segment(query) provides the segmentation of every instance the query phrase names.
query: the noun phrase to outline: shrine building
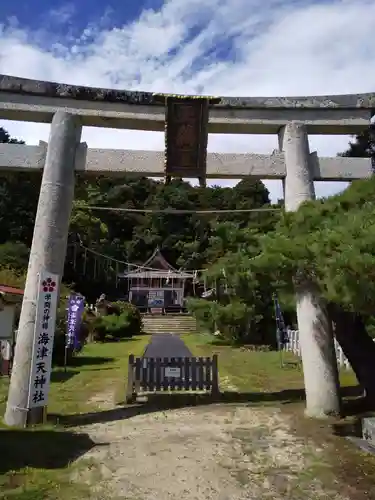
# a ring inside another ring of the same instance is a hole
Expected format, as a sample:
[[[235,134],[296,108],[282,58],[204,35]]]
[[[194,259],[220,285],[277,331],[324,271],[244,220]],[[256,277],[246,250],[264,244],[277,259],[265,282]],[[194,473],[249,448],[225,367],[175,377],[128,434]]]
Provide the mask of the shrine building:
[[[160,313],[182,311],[184,308],[185,288],[186,280],[194,280],[194,274],[176,269],[166,261],[158,247],[153,254],[143,265],[139,266],[133,271],[128,272],[118,275],[119,279],[128,279],[128,300],[142,311],[148,312]]]

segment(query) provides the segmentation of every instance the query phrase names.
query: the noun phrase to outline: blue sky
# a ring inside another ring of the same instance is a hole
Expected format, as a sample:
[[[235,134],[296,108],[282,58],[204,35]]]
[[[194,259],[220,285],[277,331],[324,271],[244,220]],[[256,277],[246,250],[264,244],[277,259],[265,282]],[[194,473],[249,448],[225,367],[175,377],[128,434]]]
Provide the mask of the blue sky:
[[[375,0],[291,0],[109,0],[104,4],[96,0],[78,0],[74,3],[57,0],[19,0],[15,2],[2,2],[0,18],[0,73],[76,84],[166,92],[253,96],[335,94],[375,91],[375,45],[373,41],[373,26],[375,18]],[[83,139],[91,147],[163,150],[163,133],[158,133],[84,128]],[[278,147],[277,136],[227,136],[209,135],[209,151],[269,153]],[[0,125],[32,145],[48,138],[49,125],[2,121]],[[327,157],[347,148],[348,137],[311,136],[309,149]],[[318,195],[327,195],[344,186],[336,183],[317,184]],[[281,182],[267,182],[273,199],[281,197]]]
[[[28,0],[21,0],[18,2],[6,2],[2,7],[2,15],[3,19],[14,17],[18,20],[21,25],[29,27],[31,29],[38,29],[44,25],[47,16],[48,22],[53,22],[54,26],[62,26],[62,33],[65,28],[64,23],[61,23],[61,19],[68,18],[72,22],[74,29],[78,32],[86,28],[87,24],[97,22],[104,16],[111,18],[113,23],[119,24],[123,24],[140,16],[145,9],[160,9],[163,4],[163,0],[134,0],[130,1],[118,0],[106,0],[105,4],[98,0],[78,0],[74,2],[68,2],[64,0],[34,0],[31,2]]]

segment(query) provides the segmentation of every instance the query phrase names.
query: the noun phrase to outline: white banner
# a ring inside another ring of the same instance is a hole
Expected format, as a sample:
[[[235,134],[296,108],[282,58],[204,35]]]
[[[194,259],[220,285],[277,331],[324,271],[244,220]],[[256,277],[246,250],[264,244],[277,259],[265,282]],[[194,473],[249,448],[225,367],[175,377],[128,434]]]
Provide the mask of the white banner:
[[[52,365],[52,357],[57,309],[59,276],[43,270],[40,274],[34,334],[34,340],[30,378],[28,401],[28,408],[33,408],[47,405],[48,395],[50,384]]]

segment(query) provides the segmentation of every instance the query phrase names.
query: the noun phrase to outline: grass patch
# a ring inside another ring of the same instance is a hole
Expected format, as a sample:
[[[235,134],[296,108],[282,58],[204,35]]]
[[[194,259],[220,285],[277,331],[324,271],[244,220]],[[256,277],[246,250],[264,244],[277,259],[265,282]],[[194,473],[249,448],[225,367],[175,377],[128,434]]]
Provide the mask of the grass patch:
[[[89,498],[89,491],[84,486],[80,487],[76,484],[71,483],[70,478],[78,466],[74,461],[88,451],[94,446],[88,435],[71,432],[58,425],[50,424],[33,429],[21,430],[8,429],[4,425],[0,430],[0,499],[39,500],[45,499],[70,500]],[[58,415],[62,418],[68,415],[78,415],[99,409],[95,398],[98,394],[115,393],[115,400],[123,399],[126,383],[128,358],[129,354],[141,355],[150,338],[146,335],[114,343],[88,344],[81,355],[77,356],[65,372],[60,367],[53,370],[48,409],[49,414]],[[4,415],[9,381],[4,376],[0,381],[0,410]]]
[[[219,359],[219,369],[221,389],[250,393],[266,393],[264,400],[270,400],[269,394],[274,393],[276,402],[278,392],[282,400],[288,397],[299,400],[304,398],[304,388],[302,367],[297,357],[288,352],[283,353],[284,368],[281,368],[281,362],[280,353],[275,351],[259,352],[244,350],[239,347],[217,344],[211,334],[187,334],[180,336],[195,356],[211,356],[218,353]],[[357,382],[352,370],[341,370],[340,375],[340,382],[343,387],[357,387]]]

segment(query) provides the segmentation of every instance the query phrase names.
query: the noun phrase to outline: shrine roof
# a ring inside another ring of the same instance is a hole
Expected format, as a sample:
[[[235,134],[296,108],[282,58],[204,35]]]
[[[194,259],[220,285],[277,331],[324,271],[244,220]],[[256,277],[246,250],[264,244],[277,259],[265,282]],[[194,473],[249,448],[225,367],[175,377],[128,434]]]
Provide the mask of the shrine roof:
[[[20,302],[22,300],[24,292],[22,289],[15,287],[2,284],[0,284],[0,301],[2,304],[9,305],[13,305]]]
[[[165,258],[162,254],[159,248],[160,247],[156,247],[153,253],[150,257],[143,265],[138,268],[136,272],[139,271],[143,271],[142,267],[143,268],[149,268],[149,270],[156,268],[156,269],[172,271],[178,272]]]
[[[154,278],[193,278],[193,273],[178,270],[171,265],[165,258],[157,246],[153,253],[147,261],[136,269],[132,271],[118,275],[119,278],[145,278],[149,279]]]

